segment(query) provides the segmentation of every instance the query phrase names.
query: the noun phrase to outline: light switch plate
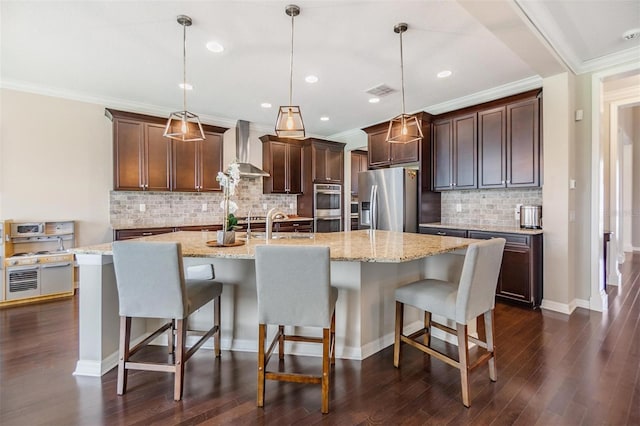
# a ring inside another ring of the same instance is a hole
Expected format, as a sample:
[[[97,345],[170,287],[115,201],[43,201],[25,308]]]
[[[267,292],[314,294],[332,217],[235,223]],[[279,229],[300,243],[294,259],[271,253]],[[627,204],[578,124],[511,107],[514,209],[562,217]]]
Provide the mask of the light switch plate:
[[[146,205],[144,204],[140,204],[139,207],[139,211],[141,212],[145,212],[146,210]]]
[[[204,203],[202,205],[202,210],[203,212],[207,211],[207,205],[208,204]]]

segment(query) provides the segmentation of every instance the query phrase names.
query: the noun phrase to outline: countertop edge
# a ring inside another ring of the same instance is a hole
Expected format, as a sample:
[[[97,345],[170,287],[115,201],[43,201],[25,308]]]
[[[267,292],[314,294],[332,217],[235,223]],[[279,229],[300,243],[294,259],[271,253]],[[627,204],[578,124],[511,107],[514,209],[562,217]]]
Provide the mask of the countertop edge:
[[[493,232],[517,234],[532,235],[538,235],[543,234],[543,229],[531,229],[512,227],[506,227],[486,225],[458,224],[445,224],[439,222],[435,223],[420,223],[419,227],[443,228],[465,230],[476,231]]]

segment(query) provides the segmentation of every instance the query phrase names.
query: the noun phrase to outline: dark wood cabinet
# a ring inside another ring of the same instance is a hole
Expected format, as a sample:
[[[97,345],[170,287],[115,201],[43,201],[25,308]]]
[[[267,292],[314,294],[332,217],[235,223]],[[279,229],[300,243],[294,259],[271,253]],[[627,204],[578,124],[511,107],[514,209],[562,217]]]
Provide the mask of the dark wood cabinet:
[[[496,297],[501,300],[522,304],[532,307],[538,307],[542,300],[542,234],[532,235],[527,235],[478,231],[468,231],[468,237],[475,239],[506,238],[506,243],[503,255],[502,265],[496,292]]]
[[[218,171],[222,170],[223,146],[223,133],[228,129],[209,125],[203,125],[206,139],[198,142],[181,142],[172,140],[163,136],[166,118],[156,117],[121,111],[106,109],[105,114],[113,123],[114,183],[114,190],[141,191],[216,191],[221,189],[216,179]]]
[[[265,135],[260,138],[263,143],[263,169],[271,175],[263,179],[263,193],[277,193],[298,194],[303,192],[302,178],[303,150],[303,145],[301,141],[283,138],[279,138],[275,136]]]
[[[273,232],[300,232],[309,233],[313,232],[313,221],[286,221],[284,222],[275,222],[273,226]]]
[[[121,114],[117,111],[107,110],[107,116],[112,118],[113,124],[114,190],[143,191],[170,191],[171,140],[163,137],[164,128],[162,124],[142,120],[140,116],[132,114]]]
[[[344,155],[344,148],[345,144],[335,142],[323,141],[316,139],[308,139],[311,151],[312,165],[311,176],[313,183],[343,183]]]
[[[473,113],[433,121],[433,157],[434,161],[433,168],[434,172],[433,183],[434,190],[472,189],[477,187],[476,173],[477,161],[477,133],[476,124],[477,114]]]
[[[189,142],[173,141],[173,181],[172,186],[174,191],[189,192],[197,192],[218,191],[222,190],[216,178],[219,171],[223,171],[222,156],[223,152],[222,148],[223,140],[222,134],[205,131],[205,140],[193,142]]]
[[[387,167],[391,165],[415,163],[420,162],[421,158],[421,146],[420,141],[411,142],[406,144],[400,143],[390,143],[386,140],[388,132],[389,122],[385,122],[363,129],[368,135],[369,168]],[[422,114],[419,114],[419,122],[421,123],[423,134],[426,123],[428,131],[428,124],[423,119]],[[411,132],[417,133],[416,129],[410,129]],[[415,123],[410,125],[415,127]],[[392,133],[394,136],[395,128]]]
[[[114,240],[117,241],[130,239],[154,235],[167,233],[174,232],[174,227],[168,227],[166,228],[152,228],[130,229],[124,229],[114,230]]]
[[[436,228],[420,226],[419,229],[419,233],[422,234],[433,235],[446,236],[466,238],[467,236],[467,230],[448,228],[442,228],[438,227]]]
[[[358,174],[362,171],[368,170],[368,156],[366,151],[357,150],[353,150],[351,153],[351,167],[350,171],[351,175],[351,197],[358,197]]]
[[[485,110],[479,112],[479,137],[478,141],[479,159],[479,188],[515,187],[534,187],[540,185],[540,137],[539,100],[536,96],[532,98],[513,102],[501,107]]]
[[[195,231],[210,232],[214,232],[220,230],[222,230],[223,226],[224,225],[218,224],[220,225],[192,225],[176,227],[174,229],[176,232],[181,231]]]

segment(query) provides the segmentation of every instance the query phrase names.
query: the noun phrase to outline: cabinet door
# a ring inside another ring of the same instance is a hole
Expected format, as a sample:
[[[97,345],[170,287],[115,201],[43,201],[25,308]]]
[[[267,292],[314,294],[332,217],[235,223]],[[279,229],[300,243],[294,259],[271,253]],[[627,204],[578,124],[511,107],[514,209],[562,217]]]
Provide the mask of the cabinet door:
[[[476,114],[474,113],[460,117],[456,117],[453,121],[453,168],[454,174],[453,183],[454,189],[468,189],[477,187],[477,145]]]
[[[343,153],[342,149],[335,148],[329,147],[326,152],[326,159],[325,168],[326,172],[325,177],[328,182],[338,183],[342,183],[343,179],[344,160]]]
[[[442,228],[434,228],[421,226],[419,229],[420,234],[434,235],[445,236],[467,238],[467,230],[460,229]]]
[[[407,143],[389,143],[391,151],[391,164],[397,164],[418,162],[420,159],[420,142],[418,141]],[[410,134],[418,134],[415,122],[412,121],[408,128]],[[400,131],[399,127],[396,131]]]
[[[452,120],[448,120],[437,121],[433,123],[433,188],[437,191],[448,190],[453,188],[452,171]]]
[[[270,158],[269,157],[270,165],[270,177],[272,184],[271,193],[286,193],[287,187],[287,168],[288,164],[287,157],[288,153],[287,144],[282,142],[269,142]]]
[[[386,142],[387,129],[382,130],[373,133],[370,133],[368,137],[368,151],[369,167],[377,167],[386,166],[390,164],[391,153],[390,148],[390,144]]]
[[[144,172],[146,183],[145,189],[152,191],[168,191],[172,188],[170,186],[171,150],[171,139],[164,137],[164,125],[146,123],[145,126],[145,152],[146,150]]]
[[[539,129],[539,100],[535,98],[512,104],[507,105],[507,187],[526,187],[539,186],[539,162],[540,158]]]
[[[328,182],[327,172],[328,152],[328,147],[318,144],[313,144],[312,153],[313,151],[313,169],[312,180],[315,182]]]
[[[302,146],[290,144],[291,145],[287,145],[287,165],[286,169],[287,177],[287,183],[285,191],[292,194],[297,194],[302,193],[302,172],[303,150]]]
[[[368,162],[367,155],[359,152],[351,151],[351,195],[357,198],[358,194],[358,174],[362,171],[366,171],[368,166]]]
[[[221,189],[219,182],[216,179],[218,172],[223,170],[223,152],[222,150],[223,138],[221,134],[209,132],[205,132],[205,140],[198,142],[199,146],[199,156],[198,160],[199,166],[199,181],[200,191],[220,191]]]
[[[525,246],[507,245],[504,250],[503,257],[502,266],[497,288],[497,294],[510,298],[523,301],[528,303],[531,302],[531,277],[530,268],[531,268],[529,248]]]
[[[114,190],[121,190],[140,191],[144,189],[143,185],[144,149],[144,126],[142,122],[120,119],[116,119],[113,126],[114,138]]]
[[[494,188],[505,187],[506,179],[506,107],[500,107],[484,111],[478,112],[478,125],[479,129],[478,142],[478,159],[479,174],[478,188]]]
[[[174,191],[194,192],[199,190],[197,155],[198,142],[187,142],[172,140],[173,150],[173,180],[172,187]]]

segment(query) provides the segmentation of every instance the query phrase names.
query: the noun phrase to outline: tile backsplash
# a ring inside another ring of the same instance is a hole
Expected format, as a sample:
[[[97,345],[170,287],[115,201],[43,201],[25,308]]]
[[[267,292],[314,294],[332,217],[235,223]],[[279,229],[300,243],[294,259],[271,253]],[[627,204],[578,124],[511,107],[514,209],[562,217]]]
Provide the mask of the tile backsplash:
[[[441,223],[446,224],[468,224],[509,226],[518,225],[515,218],[516,204],[531,205],[542,205],[542,188],[527,188],[525,189],[498,189],[441,191]],[[457,212],[458,204],[461,210]]]
[[[110,221],[113,228],[161,227],[172,226],[219,224],[223,222],[223,212],[220,206],[222,199],[222,192],[193,193],[176,192],[110,191]],[[235,195],[231,199],[237,203],[238,209],[236,216],[247,216],[250,212],[252,216],[265,216],[267,211],[273,207],[278,208],[287,214],[295,214],[297,210],[297,196],[284,194],[263,194],[263,188],[262,179],[244,179],[239,182]],[[203,204],[207,204],[207,211],[202,210]],[[144,212],[140,211],[140,205],[144,205]]]

